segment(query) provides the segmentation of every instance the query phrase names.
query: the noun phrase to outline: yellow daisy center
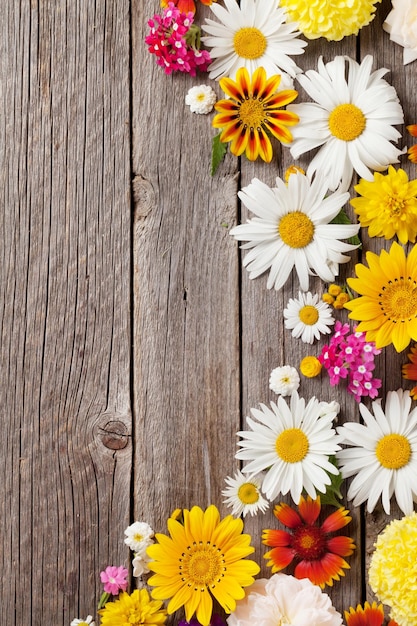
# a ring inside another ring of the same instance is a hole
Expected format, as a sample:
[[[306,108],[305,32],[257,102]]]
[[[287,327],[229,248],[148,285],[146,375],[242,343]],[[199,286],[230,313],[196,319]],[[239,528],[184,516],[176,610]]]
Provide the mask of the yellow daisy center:
[[[180,574],[182,581],[187,583],[189,586],[193,586],[195,591],[199,589],[203,590],[207,586],[212,586],[220,582],[226,570],[224,556],[217,547],[209,542],[200,542],[187,547],[186,551],[182,555],[180,559]]]
[[[398,469],[404,466],[409,462],[411,454],[411,447],[409,441],[405,436],[398,434],[389,434],[380,439],[376,447],[376,456],[382,466],[389,469]]]
[[[240,29],[235,33],[233,41],[234,50],[238,56],[247,59],[258,59],[263,55],[267,47],[267,39],[259,29],[255,27],[245,27]]]
[[[309,244],[312,240],[314,235],[314,224],[304,212],[300,211],[294,211],[283,216],[279,222],[278,231],[283,242],[291,248],[303,248]]]
[[[366,119],[362,111],[355,104],[341,104],[332,111],[329,117],[329,129],[332,135],[341,140],[346,141],[352,141],[361,135],[365,128],[366,124]]]
[[[243,483],[238,490],[238,497],[243,504],[253,504],[259,501],[259,493],[257,487],[252,483]]]
[[[300,309],[299,313],[299,317],[300,321],[307,325],[313,325],[317,322],[319,318],[319,314],[317,308],[312,305],[305,305]]]
[[[308,452],[309,446],[308,438],[302,430],[298,428],[291,428],[283,431],[277,438],[275,444],[275,448],[278,455],[285,463],[296,463],[302,461]]]
[[[417,283],[409,277],[406,281],[403,277],[390,281],[383,287],[382,291],[379,295],[379,303],[383,312],[390,320],[403,322],[408,321],[417,316]]]
[[[261,102],[254,98],[250,98],[241,102],[239,109],[239,117],[242,123],[245,127],[256,128],[260,127],[265,117],[265,113],[264,108]]]

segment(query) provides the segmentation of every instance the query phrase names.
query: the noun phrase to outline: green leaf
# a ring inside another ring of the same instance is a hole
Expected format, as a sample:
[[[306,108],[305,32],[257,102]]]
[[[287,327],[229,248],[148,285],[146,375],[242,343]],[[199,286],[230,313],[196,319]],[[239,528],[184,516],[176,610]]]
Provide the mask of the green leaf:
[[[343,497],[340,490],[343,480],[341,473],[340,472],[336,475],[328,473],[331,483],[327,488],[325,494],[320,494],[320,499],[322,504],[331,505],[338,507],[342,506],[340,501]],[[336,466],[335,457],[330,457],[329,462]]]
[[[223,160],[227,150],[227,144],[220,141],[220,133],[213,137],[212,144],[212,148],[211,171],[211,175],[213,176],[217,170],[220,164]]]
[[[341,209],[341,210],[337,216],[330,222],[333,224],[352,224],[351,220],[349,218],[344,209]],[[353,245],[361,247],[362,245],[360,238],[356,235],[348,239],[348,242]]]

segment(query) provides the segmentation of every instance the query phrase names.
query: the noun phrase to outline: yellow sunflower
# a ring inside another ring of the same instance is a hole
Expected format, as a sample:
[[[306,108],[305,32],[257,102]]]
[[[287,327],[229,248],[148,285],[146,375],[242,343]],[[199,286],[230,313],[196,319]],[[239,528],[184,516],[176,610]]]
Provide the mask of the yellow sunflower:
[[[156,534],[156,543],[148,547],[147,552],[152,560],[148,565],[149,569],[155,573],[148,582],[153,588],[152,597],[158,600],[170,599],[167,610],[170,615],[184,605],[187,622],[196,613],[197,620],[204,626],[209,626],[212,613],[212,594],[227,613],[235,610],[237,600],[243,599],[245,595],[243,587],[251,585],[260,568],[254,561],[244,559],[255,550],[250,544],[251,538],[249,534],[242,534],[243,524],[241,518],[235,519],[230,515],[221,520],[218,509],[212,504],[205,511],[196,506],[189,510],[183,509],[184,523],[171,518],[167,521],[170,537],[164,534]]]
[[[212,126],[221,130],[220,141],[224,143],[231,142],[230,150],[235,156],[239,156],[245,152],[247,158],[252,161],[259,156],[268,163],[272,160],[273,152],[268,132],[283,143],[288,144],[293,140],[292,135],[287,127],[297,124],[299,120],[298,115],[281,108],[291,102],[297,97],[298,92],[292,89],[278,90],[281,80],[281,75],[275,75],[267,79],[264,67],[257,68],[251,78],[246,68],[242,67],[237,71],[236,80],[225,77],[220,80],[220,86],[229,98],[216,102],[215,109],[219,112],[214,118]]]
[[[373,182],[362,179],[359,184],[355,186],[355,190],[361,197],[352,199],[351,203],[354,208],[362,227],[369,227],[369,237],[384,237],[390,239],[396,235],[401,243],[415,242],[417,231],[417,180],[409,181],[407,174],[402,168],[396,170],[390,164],[387,176],[375,171]]]
[[[398,353],[406,348],[412,339],[417,340],[417,247],[415,245],[407,257],[404,250],[398,243],[394,242],[389,251],[382,250],[380,255],[367,251],[366,258],[369,268],[360,263],[355,268],[357,278],[347,278],[348,283],[351,288],[362,296],[348,301],[344,306],[351,311],[349,318],[361,321],[357,327],[357,332],[366,332],[366,341],[374,341],[377,348],[382,348],[392,343]]]
[[[119,598],[107,603],[103,609],[99,611],[102,626],[124,626],[128,624],[132,626],[159,626],[166,623],[166,611],[161,608],[162,602],[151,599],[146,589],[135,589],[131,595],[123,591],[119,596]]]

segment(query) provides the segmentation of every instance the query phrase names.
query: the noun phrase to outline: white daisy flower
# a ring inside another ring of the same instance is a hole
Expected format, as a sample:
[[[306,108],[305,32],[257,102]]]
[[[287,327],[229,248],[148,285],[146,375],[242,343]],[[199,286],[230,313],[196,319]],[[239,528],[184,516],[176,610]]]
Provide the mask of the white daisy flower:
[[[237,444],[243,448],[236,453],[236,458],[250,462],[243,468],[243,473],[258,473],[267,469],[262,485],[262,491],[271,502],[280,494],[286,495],[289,491],[294,502],[298,505],[303,489],[315,500],[318,491],[324,493],[331,480],[328,473],[338,475],[338,469],[328,459],[341,448],[338,444],[339,438],[331,424],[336,414],[332,411],[320,416],[322,408],[321,403],[314,397],[309,400],[308,405],[294,390],[289,406],[283,398],[279,396],[277,404],[271,402],[271,409],[261,403],[260,409],[250,409],[254,419],[247,417],[247,422],[251,430],[237,433],[244,439]]]
[[[358,247],[338,240],[351,237],[357,234],[360,226],[352,224],[330,224],[349,199],[349,194],[336,192],[328,195],[328,181],[317,174],[312,181],[301,172],[297,172],[289,177],[287,185],[281,178],[276,178],[276,188],[271,188],[256,178],[238,194],[243,203],[256,216],[247,222],[231,229],[230,234],[240,241],[248,241],[241,248],[251,249],[242,262],[249,272],[249,278],[253,279],[270,269],[267,285],[268,290],[273,287],[278,290],[284,285],[294,267],[298,275],[301,289],[306,292],[309,287],[309,276],[316,274],[325,282],[333,282],[339,270],[339,263],[349,262],[350,257],[342,254]]]
[[[222,491],[222,495],[227,498],[223,502],[232,508],[232,513],[235,517],[246,516],[249,512],[252,516],[259,511],[263,513],[268,509],[269,505],[268,501],[263,497],[260,491],[263,478],[261,474],[250,476],[245,476],[242,472],[238,470],[233,477],[227,477],[225,481],[228,487]]]
[[[391,125],[403,124],[403,112],[395,89],[382,78],[388,70],[383,68],[371,73],[373,58],[368,54],[360,64],[348,57],[338,56],[331,62],[324,64],[321,56],[318,62],[318,72],[310,70],[296,78],[314,102],[289,105],[287,109],[296,113],[300,118],[300,123],[293,128],[293,142],[290,148],[291,154],[296,158],[309,151],[321,146],[308,167],[307,174],[311,175],[318,170],[328,177],[330,189],[334,190],[341,184],[342,189],[348,189],[355,169],[361,178],[372,181],[374,173],[370,170],[382,171],[388,168],[389,164],[398,163],[398,158],[403,152],[390,143],[399,139],[402,134]],[[346,62],[348,62],[348,75],[346,80]]]
[[[330,306],[324,302],[320,300],[318,294],[306,293],[299,292],[299,298],[290,298],[286,310],[284,308],[285,328],[292,330],[292,337],[299,338],[305,343],[312,344],[315,339],[319,339],[321,335],[330,333],[330,327],[334,325],[335,321],[332,315],[332,310]]]
[[[207,47],[211,48],[210,55],[214,60],[209,67],[209,77],[215,79],[225,76],[234,78],[239,68],[246,67],[251,76],[259,66],[263,66],[268,77],[285,72],[293,77],[301,70],[289,56],[302,54],[307,43],[297,38],[299,34],[296,23],[286,23],[286,11],[278,6],[277,0],[241,0],[240,7],[236,0],[224,0],[224,6],[214,3],[209,7],[220,22],[208,18],[202,28],[209,35],[201,39]]]
[[[86,619],[84,620],[77,618],[72,620],[70,626],[95,626],[95,621],[93,621],[92,615],[88,615]]]
[[[153,543],[154,530],[146,523],[138,521],[132,524],[124,531],[126,536],[124,543],[133,551],[141,554],[145,553],[147,547]]]
[[[350,485],[347,496],[356,507],[366,501],[369,513],[373,511],[380,496],[385,513],[390,515],[390,499],[394,494],[399,507],[406,516],[413,511],[413,500],[417,501],[417,406],[410,413],[411,401],[409,391],[400,390],[388,392],[384,413],[379,400],[372,403],[373,414],[361,403],[360,412],[365,424],[347,422],[337,429],[342,438],[342,443],[353,447],[338,451],[337,459],[343,478],[355,476]]]
[[[297,371],[293,366],[285,365],[273,369],[270,375],[269,384],[270,389],[276,393],[285,396],[291,395],[293,391],[298,389],[300,382],[300,378]]]
[[[216,93],[214,91],[210,86],[202,84],[204,85],[195,86],[189,89],[185,98],[185,103],[190,106],[190,111],[197,114],[207,114],[211,112],[217,99]]]

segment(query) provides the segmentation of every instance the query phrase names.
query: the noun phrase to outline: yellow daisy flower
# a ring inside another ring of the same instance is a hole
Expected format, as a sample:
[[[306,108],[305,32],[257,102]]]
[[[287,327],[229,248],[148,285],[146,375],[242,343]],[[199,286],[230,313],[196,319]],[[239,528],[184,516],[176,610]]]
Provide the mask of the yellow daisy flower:
[[[230,150],[234,155],[239,156],[245,152],[247,158],[252,161],[259,156],[268,163],[272,160],[273,153],[269,133],[283,143],[288,144],[292,142],[292,135],[287,127],[297,124],[299,120],[299,116],[281,108],[292,102],[298,95],[297,91],[290,89],[285,89],[277,92],[281,81],[281,75],[275,75],[267,79],[264,67],[259,67],[250,78],[249,74],[246,68],[239,69],[236,75],[236,81],[225,77],[220,80],[220,86],[229,98],[216,102],[215,109],[219,112],[214,118],[212,126],[221,130],[220,141],[225,143],[231,142]]]
[[[184,525],[170,517],[167,522],[170,537],[163,534],[156,534],[157,543],[149,547],[147,552],[152,560],[149,564],[150,570],[156,573],[147,582],[153,587],[152,596],[158,600],[170,599],[167,610],[170,615],[184,605],[187,622],[196,613],[197,620],[204,626],[209,626],[212,613],[212,594],[225,611],[229,613],[235,610],[237,600],[244,598],[245,592],[243,588],[252,584],[260,569],[256,562],[244,558],[255,551],[250,544],[251,538],[249,534],[242,534],[243,524],[241,519],[234,519],[230,514],[221,521],[218,509],[213,504],[204,511],[195,505],[191,510],[183,509]]]
[[[375,4],[382,0],[352,0],[348,2],[344,0],[309,0],[280,0],[280,5],[286,9],[291,20],[297,22],[300,30],[307,38],[312,39],[323,37],[330,41],[336,41],[353,34],[357,35],[359,30],[373,20],[376,8]]]
[[[415,242],[417,231],[417,180],[409,181],[407,173],[401,168],[396,171],[394,167],[389,166],[387,175],[375,172],[373,181],[361,180],[359,184],[355,186],[355,191],[362,196],[351,200],[351,204],[354,208],[362,227],[369,227],[368,233],[370,237],[384,237],[390,239],[396,235],[401,243],[405,245],[408,241]]]
[[[158,626],[166,623],[166,611],[161,609],[162,601],[151,600],[147,589],[135,589],[131,595],[123,591],[119,596],[119,598],[107,603],[103,609],[99,611],[102,626],[124,626],[128,624],[132,626]]]
[[[348,301],[344,306],[351,311],[349,318],[361,321],[357,327],[357,332],[366,332],[366,340],[375,342],[377,348],[382,348],[392,343],[398,353],[406,348],[412,339],[417,340],[417,246],[414,246],[409,255],[405,255],[404,248],[394,241],[389,251],[384,250],[378,255],[368,251],[366,255],[368,267],[360,263],[355,266],[356,278],[348,278],[347,282],[351,288],[362,296]]]

